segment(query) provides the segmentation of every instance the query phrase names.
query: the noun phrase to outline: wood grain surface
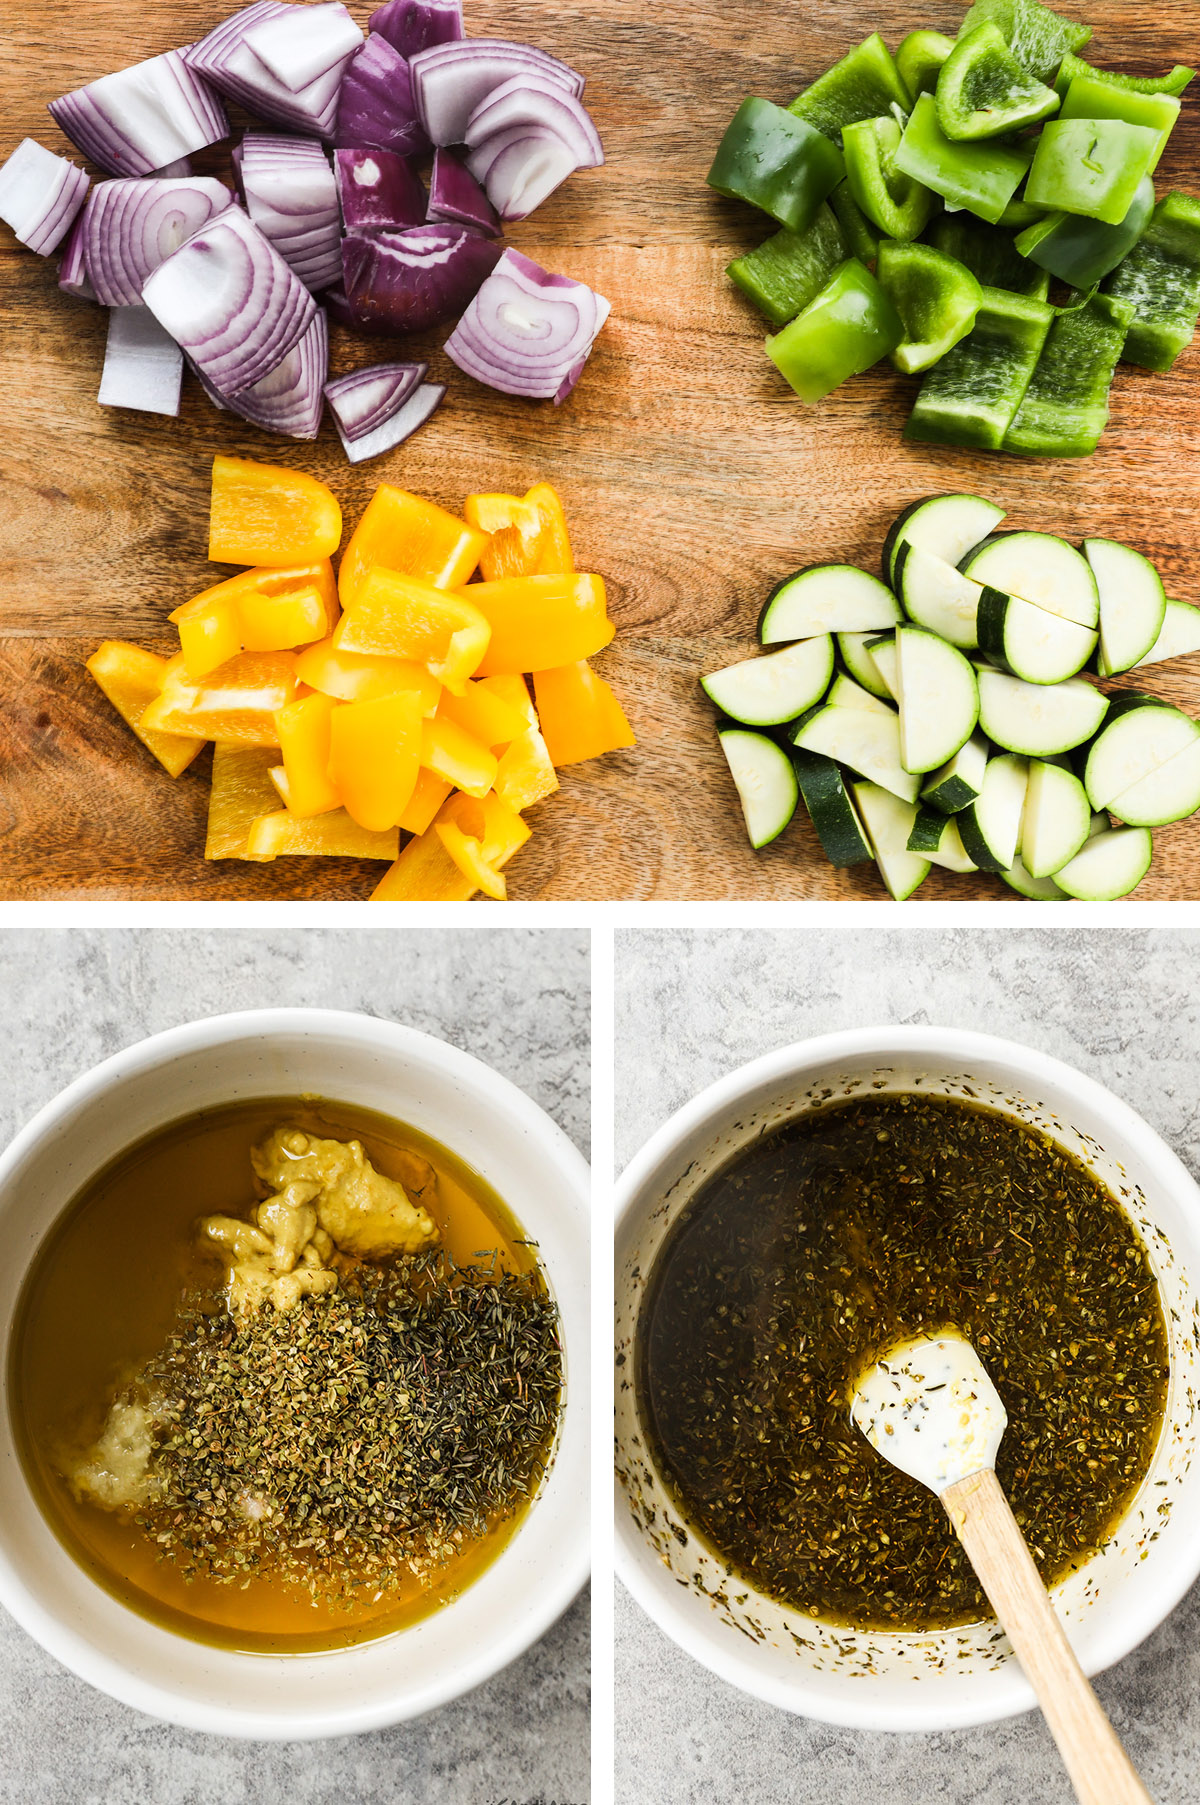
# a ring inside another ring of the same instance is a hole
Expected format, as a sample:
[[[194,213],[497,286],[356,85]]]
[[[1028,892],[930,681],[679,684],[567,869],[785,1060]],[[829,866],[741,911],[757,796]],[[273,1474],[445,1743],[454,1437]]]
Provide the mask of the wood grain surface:
[[[529,815],[535,834],[510,867],[511,893],[520,898],[880,898],[874,867],[832,873],[803,819],[761,855],[750,851],[696,675],[751,652],[759,602],[782,573],[816,559],[875,563],[887,522],[908,501],[935,490],[976,489],[1006,506],[1010,526],[1124,538],[1159,562],[1171,594],[1199,603],[1200,351],[1193,347],[1169,377],[1120,368],[1109,429],[1094,459],[1045,463],[906,445],[899,436],[915,384],[881,368],[810,410],[793,400],[761,353],[762,325],[722,276],[728,257],[764,237],[764,225],[703,186],[712,148],[740,98],[750,91],[784,102],[867,32],[881,28],[894,47],[910,27],[957,28],[960,4],[770,6],[763,0],[603,0],[565,11],[525,0],[466,0],[469,31],[535,41],[582,69],[609,160],[603,170],[576,175],[511,239],[531,255],[600,289],[614,309],[576,393],[563,408],[504,400],[457,373],[437,348],[446,331],[413,342],[451,386],[443,410],[407,447],[352,470],[328,424],[315,446],[272,439],[213,410],[190,381],[176,422],[97,407],[104,328],[102,311],[59,294],[54,261],[0,238],[0,895],[9,898],[355,898],[367,895],[381,868],[318,860],[208,864],[201,858],[208,755],[174,785],[130,738],[81,667],[100,637],[127,637],[169,652],[168,611],[214,579],[204,557],[210,456],[217,450],[291,463],[331,482],[352,522],[377,482],[386,479],[458,508],[468,490],[555,482],[565,497],[580,565],[606,576],[619,638],[601,660],[640,737],[637,749],[564,771],[561,791]],[[204,33],[225,10],[209,0],[86,0],[68,16],[34,0],[5,0],[0,36],[0,153],[26,135],[68,150],[43,108],[59,92]],[[1200,58],[1200,17],[1192,0],[1068,0],[1097,27],[1089,56],[1142,73]],[[1200,822],[1162,829],[1140,899],[1200,897]],[[1188,96],[1159,179],[1200,193],[1200,100]],[[1153,668],[1146,683],[1200,714],[1200,658]],[[963,900],[1012,894],[993,880],[934,873],[919,897]],[[335,371],[406,353],[399,342],[334,335]]]

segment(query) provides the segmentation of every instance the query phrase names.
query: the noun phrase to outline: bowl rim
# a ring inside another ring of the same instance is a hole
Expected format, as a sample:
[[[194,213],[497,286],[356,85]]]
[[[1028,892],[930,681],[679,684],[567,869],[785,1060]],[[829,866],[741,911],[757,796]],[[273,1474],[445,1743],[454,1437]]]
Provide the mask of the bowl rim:
[[[521,1656],[552,1628],[585,1586],[590,1575],[590,1537],[584,1512],[572,1537],[522,1611],[496,1623],[496,1635],[463,1650],[460,1662],[439,1684],[397,1679],[396,1697],[351,1708],[337,1707],[292,1723],[281,1710],[241,1714],[233,1702],[220,1707],[193,1700],[137,1674],[93,1646],[39,1600],[0,1546],[0,1604],[45,1650],[77,1676],[132,1708],[188,1729],[243,1739],[298,1742],[383,1729],[418,1717],[471,1692]],[[588,1238],[590,1171],[587,1160],[559,1124],[524,1090],[485,1061],[433,1033],[359,1011],[298,1006],[235,1011],[202,1017],[159,1031],[121,1048],[73,1079],[42,1106],[0,1153],[0,1191],[61,1120],[104,1091],[171,1059],[278,1033],[347,1038],[413,1055],[477,1089],[486,1087],[516,1122],[558,1162]],[[276,1664],[296,1659],[291,1654],[240,1653],[243,1661]],[[584,1377],[574,1410],[588,1410],[590,1389]],[[512,1542],[499,1551],[491,1566],[502,1566]],[[354,1654],[354,1645],[321,1658]],[[590,1340],[585,1322],[581,1338],[586,1352]],[[5,1355],[12,1323],[4,1326]]]
[[[1173,1190],[1194,1222],[1200,1241],[1200,1187],[1172,1148],[1139,1113],[1098,1080],[1053,1055],[1003,1037],[937,1024],[886,1024],[835,1031],[788,1043],[741,1065],[710,1083],[658,1126],[616,1180],[614,1220],[616,1238],[635,1220],[646,1188],[684,1141],[757,1089],[835,1062],[915,1056],[968,1062],[973,1058],[1014,1066],[1026,1084],[1044,1080],[1066,1094],[1085,1098],[1110,1121],[1115,1135],[1135,1147],[1164,1190]],[[685,1652],[724,1681],[761,1700],[798,1715],[858,1730],[936,1733],[999,1721],[1035,1709],[1039,1701],[1016,1663],[987,1678],[995,1696],[940,1700],[935,1711],[912,1702],[870,1703],[866,1688],[843,1701],[812,1692],[803,1676],[787,1681],[759,1672],[735,1645],[737,1637],[700,1639],[676,1605],[674,1596],[646,1575],[634,1551],[644,1546],[618,1479],[616,1486],[615,1574],[656,1626]],[[1082,1665],[1090,1679],[1126,1657],[1163,1623],[1200,1576],[1200,1537],[1196,1537],[1191,1559],[1178,1561],[1136,1595],[1135,1600],[1093,1645]]]

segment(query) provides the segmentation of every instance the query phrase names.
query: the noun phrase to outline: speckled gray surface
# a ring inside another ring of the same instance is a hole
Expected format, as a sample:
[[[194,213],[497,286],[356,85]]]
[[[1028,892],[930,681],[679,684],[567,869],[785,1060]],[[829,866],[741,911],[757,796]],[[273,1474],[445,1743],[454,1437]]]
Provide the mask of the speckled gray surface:
[[[1126,1097],[1200,1176],[1200,933],[1064,928],[1052,930],[861,930],[844,932],[619,933],[617,937],[617,1158],[623,1166],[660,1123],[706,1084],[759,1054],[812,1034],[876,1023],[942,1023],[1010,1036],[1069,1061]],[[618,1805],[792,1805],[798,1800],[818,1805],[1067,1805],[1072,1796],[1041,1718],[1031,1716],[979,1730],[928,1737],[867,1735],[810,1722],[759,1704],[709,1674],[662,1635],[618,1585],[616,1705]],[[1159,1805],[1192,1805],[1200,1759],[1200,1586],[1140,1649],[1098,1681],[1097,1690]]]
[[[188,1019],[270,1003],[358,1009],[430,1031],[481,1057],[529,1092],[587,1154],[589,1127],[589,980],[587,935],[580,931],[248,931],[239,927],[206,932],[147,929],[108,931],[0,931],[0,986],[6,1029],[0,1060],[0,1142],[75,1075],[140,1037]],[[0,1801],[5,1805],[355,1805],[494,1805],[553,1799],[564,1805],[587,1799],[589,1759],[588,1614],[584,1596],[534,1649],[491,1682],[452,1706],[392,1731],[316,1744],[266,1745],[207,1738],[157,1723],[105,1698],[61,1668],[0,1611]]]

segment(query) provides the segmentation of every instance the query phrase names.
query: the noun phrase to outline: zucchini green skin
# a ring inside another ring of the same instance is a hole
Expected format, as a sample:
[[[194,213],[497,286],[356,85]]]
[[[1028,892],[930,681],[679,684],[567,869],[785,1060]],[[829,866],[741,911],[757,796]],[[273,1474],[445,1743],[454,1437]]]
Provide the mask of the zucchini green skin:
[[[995,450],[1002,446],[1033,375],[1055,315],[1046,303],[986,287],[973,330],[927,373],[903,435],[910,440]]]
[[[991,510],[990,526],[985,527],[980,538],[997,529],[1006,515],[996,504],[987,502],[985,498],[966,493],[926,495],[911,503],[896,517],[887,531],[881,557],[883,580],[891,588],[895,588],[897,559],[901,546],[909,537],[906,529],[913,518],[928,507],[940,507],[944,503],[956,503],[962,500],[978,503],[986,510]],[[972,548],[966,545],[964,553]]]
[[[993,21],[984,21],[961,35],[939,74],[936,89],[937,114],[942,131],[953,140],[985,140],[1035,124],[1058,110],[1061,103],[1056,91],[1030,75],[1011,53],[1001,30]]]
[[[733,260],[727,267],[727,275],[767,319],[781,327],[802,311],[823,288],[836,267],[850,254],[841,228],[828,204],[822,203],[808,229],[801,234],[782,228],[754,250]]]
[[[919,806],[908,842],[908,850],[923,854],[936,852],[951,817],[931,807]]]
[[[1002,444],[1006,452],[1030,456],[1082,458],[1095,452],[1108,420],[1110,387],[1134,316],[1132,306],[1107,295],[1092,294],[1083,304],[1060,313],[1052,324],[1028,386]]]
[[[980,792],[958,775],[952,775],[940,783],[922,790],[921,801],[947,818],[958,814],[976,800]]]
[[[1135,310],[1122,353],[1125,361],[1159,372],[1169,371],[1180,354],[1190,345],[1200,314],[1200,200],[1174,191],[1158,202],[1152,220],[1139,242],[1105,282],[1104,290],[1112,299],[1129,303]]]
[[[837,869],[873,860],[872,849],[863,832],[841,769],[832,759],[793,746],[791,754],[801,795],[828,862]]]

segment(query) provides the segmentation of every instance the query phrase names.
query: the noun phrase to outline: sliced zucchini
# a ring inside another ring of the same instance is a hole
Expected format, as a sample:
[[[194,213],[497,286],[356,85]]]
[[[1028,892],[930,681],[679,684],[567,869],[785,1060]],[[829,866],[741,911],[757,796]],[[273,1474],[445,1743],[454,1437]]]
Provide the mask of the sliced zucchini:
[[[1141,882],[1149,868],[1153,854],[1152,835],[1147,827],[1126,827],[1102,832],[1088,842],[1077,856],[1056,874],[1054,881],[1068,896],[1081,900],[1110,901],[1126,896]]]
[[[779,726],[795,719],[824,697],[833,673],[834,656],[832,635],[825,634],[789,645],[776,652],[727,667],[701,679],[701,688],[730,719],[751,726]]]
[[[1096,579],[1100,604],[1097,672],[1104,677],[1132,668],[1151,650],[1162,627],[1166,608],[1166,596],[1160,576],[1149,560],[1131,548],[1107,539],[1084,539],[1083,551]]]
[[[908,850],[908,840],[916,815],[915,805],[898,799],[894,794],[870,782],[852,784],[853,796],[867,831],[880,875],[890,895],[897,901],[906,900],[929,875],[931,861]]]
[[[829,633],[879,631],[895,624],[902,618],[900,607],[890,590],[876,578],[850,565],[812,565],[787,577],[771,592],[759,616],[758,633],[763,645],[797,641]]]
[[[891,702],[880,698],[865,689],[853,679],[843,673],[838,673],[829,688],[825,699],[829,705],[846,708],[854,708],[894,715],[897,711]]]
[[[895,637],[897,666],[901,759],[906,771],[924,775],[944,765],[967,742],[977,725],[979,704],[975,671],[962,652],[936,634],[918,625],[898,627]]]
[[[867,648],[888,696],[895,702],[898,692],[898,676],[894,633],[870,637]]]
[[[880,712],[847,709],[822,705],[799,722],[792,736],[793,744],[805,750],[819,753],[844,765],[908,803],[915,803],[921,779],[903,770],[900,755],[900,730],[898,717]]]
[[[1157,638],[1148,653],[1138,661],[1139,666],[1168,660],[1200,651],[1200,607],[1166,598],[1163,624]]]
[[[1056,684],[1082,670],[1097,647],[1097,633],[1018,597],[1009,596],[991,587],[982,590],[977,617],[979,647],[1013,674],[1033,684]]]
[[[953,565],[912,542],[907,542],[899,548],[896,560],[896,585],[902,608],[911,621],[936,633],[956,647],[972,649],[977,645],[977,610],[983,590],[980,584],[966,577]]]
[[[990,741],[1010,751],[1041,758],[1071,750],[1089,740],[1096,732],[1107,711],[1109,699],[1082,678],[1073,677],[1055,686],[1032,684],[1002,671],[977,667],[980,702],[979,726]]]
[[[980,544],[961,561],[960,569],[977,582],[1036,605],[1085,628],[1096,629],[1099,618],[1099,599],[1096,581],[1088,561],[1068,542],[1044,533],[1014,532],[994,535]]]
[[[838,652],[848,675],[871,694],[880,699],[889,700],[889,693],[867,648],[867,642],[878,635],[867,632],[857,633],[838,633],[837,638]]]
[[[985,771],[983,789],[978,799],[955,817],[964,849],[980,868],[999,872],[1011,868],[1019,846],[1028,775],[1028,762],[1025,758],[1006,753],[990,760]]]
[[[965,850],[957,824],[954,820],[930,808],[920,807],[908,843],[908,849],[928,859],[933,863],[957,873],[968,873],[979,869]]]
[[[872,859],[874,855],[840,767],[828,757],[795,748],[792,757],[801,794],[828,861],[835,867],[843,868]]]
[[[928,777],[920,792],[921,801],[945,815],[955,814],[975,800],[981,793],[989,752],[986,740],[977,731],[948,762]]]
[[[1035,760],[1030,762],[1019,848],[1020,857],[1031,878],[1040,879],[1050,876],[1075,857],[1090,836],[1092,813],[1084,786],[1072,772],[1047,761]]]
[[[886,536],[882,556],[884,580],[892,584],[897,576],[896,567],[900,546],[910,543],[956,567],[968,552],[995,531],[1005,516],[1005,511],[981,497],[969,494],[951,494],[923,498],[907,506],[893,523]]]
[[[1125,793],[1193,744],[1200,730],[1192,719],[1164,699],[1129,691],[1114,699],[1103,727],[1089,749],[1083,779],[1092,808],[1101,809],[1115,805],[1116,797]]]
[[[799,797],[797,777],[789,753],[767,735],[736,727],[720,730],[718,737],[737,790],[751,844],[757,851],[780,835],[793,817]]]
[[[1069,900],[1067,893],[1060,888],[1052,877],[1036,879],[1029,873],[1019,853],[1009,869],[999,874],[1006,883],[1020,894],[1031,900],[1064,901]],[[1092,815],[1088,838],[1094,838],[1098,833],[1109,830],[1110,824],[1108,815],[1101,812]]]
[[[1149,827],[1163,825],[1186,818],[1200,809],[1200,732],[1197,740],[1112,800],[1111,810],[1125,825]]]

